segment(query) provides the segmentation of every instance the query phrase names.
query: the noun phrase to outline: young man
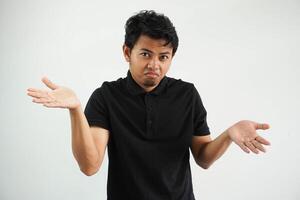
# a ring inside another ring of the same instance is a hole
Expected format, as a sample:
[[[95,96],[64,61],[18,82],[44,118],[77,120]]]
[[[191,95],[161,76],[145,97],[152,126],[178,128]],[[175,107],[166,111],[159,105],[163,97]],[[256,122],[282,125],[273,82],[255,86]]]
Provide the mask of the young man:
[[[33,102],[42,104],[47,107],[69,108],[72,127],[72,146],[73,152],[82,172],[89,176],[95,174],[101,166],[107,145],[109,161],[107,188],[107,195],[109,200],[130,199],[147,199],[164,200],[169,199],[190,200],[194,199],[189,159],[189,147],[198,166],[206,169],[225,152],[232,141],[241,147],[246,153],[264,151],[264,146],[270,143],[256,133],[257,129],[268,129],[269,125],[244,120],[236,123],[215,139],[211,140],[209,130],[206,120],[206,112],[199,95],[193,84],[172,78],[166,76],[178,46],[178,38],[174,26],[166,16],[150,11],[142,11],[128,19],[126,26],[125,42],[123,46],[124,57],[129,64],[129,70],[126,77],[110,82],[104,82],[101,87],[95,90],[89,99],[84,113],[77,97],[72,90],[55,84],[45,78],[41,79],[52,91],[48,91],[36,89],[28,89],[28,95],[33,96]]]

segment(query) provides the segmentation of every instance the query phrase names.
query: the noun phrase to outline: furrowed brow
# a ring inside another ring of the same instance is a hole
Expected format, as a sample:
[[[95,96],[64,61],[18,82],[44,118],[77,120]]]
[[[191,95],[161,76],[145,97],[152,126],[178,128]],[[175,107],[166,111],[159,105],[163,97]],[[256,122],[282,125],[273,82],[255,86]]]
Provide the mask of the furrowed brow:
[[[144,51],[151,53],[154,53],[152,51],[145,48],[143,48],[139,50]]]
[[[139,49],[142,51],[150,52],[148,53],[153,53],[151,50],[144,48]],[[172,54],[168,51],[159,53],[161,55],[163,55]]]
[[[161,52],[160,55],[172,54],[170,52]]]

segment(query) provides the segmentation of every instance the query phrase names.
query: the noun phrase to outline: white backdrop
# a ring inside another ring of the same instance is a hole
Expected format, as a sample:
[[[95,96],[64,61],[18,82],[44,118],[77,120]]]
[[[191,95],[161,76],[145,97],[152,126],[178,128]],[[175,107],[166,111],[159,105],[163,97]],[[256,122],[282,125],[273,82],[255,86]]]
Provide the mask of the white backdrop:
[[[295,200],[300,199],[299,143],[300,83],[299,55],[300,49],[300,1],[280,0],[175,1],[154,0],[150,1],[80,1],[0,0],[0,90],[1,121],[0,132],[0,200],[20,200],[86,199],[93,200],[106,199],[107,156],[100,171],[92,177],[88,177],[81,173],[71,152],[71,138],[69,114],[67,110],[46,108],[32,103],[26,92],[27,87],[46,88],[39,79],[45,75],[58,84],[67,86],[75,90],[84,107],[93,90],[101,85],[103,81],[126,76],[128,66],[123,57],[121,49],[124,38],[124,24],[128,17],[141,9],[152,9],[165,14],[173,21],[180,39],[179,48],[168,75],[194,83],[200,94],[208,113],[208,120],[213,139],[238,120],[247,119],[270,123],[271,129],[260,134],[272,142],[272,146],[267,148],[267,154],[244,154],[236,145],[232,145],[221,159],[206,171],[196,165],[191,156],[191,162],[195,195],[197,199],[210,200],[222,199],[243,200]]]

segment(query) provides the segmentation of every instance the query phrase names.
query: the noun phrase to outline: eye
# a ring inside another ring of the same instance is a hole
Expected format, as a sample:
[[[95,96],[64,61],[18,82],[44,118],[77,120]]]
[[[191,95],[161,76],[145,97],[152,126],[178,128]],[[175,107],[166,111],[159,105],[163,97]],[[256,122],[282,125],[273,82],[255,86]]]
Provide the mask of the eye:
[[[150,57],[150,54],[146,52],[143,52],[139,54],[142,55],[144,57]]]
[[[162,55],[161,57],[160,55],[160,60],[167,60],[169,57],[166,55]]]

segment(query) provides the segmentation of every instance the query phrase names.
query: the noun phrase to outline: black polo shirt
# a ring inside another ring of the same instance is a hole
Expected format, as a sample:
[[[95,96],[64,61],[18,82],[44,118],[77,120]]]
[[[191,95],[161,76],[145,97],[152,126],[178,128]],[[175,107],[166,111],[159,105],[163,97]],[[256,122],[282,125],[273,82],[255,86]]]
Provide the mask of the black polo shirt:
[[[101,87],[95,90],[91,96],[85,108],[85,114],[90,126],[98,126],[109,130],[110,134],[108,145],[108,154],[109,162],[107,188],[107,200],[194,200],[191,173],[189,160],[190,156],[189,149],[193,135],[205,135],[209,134],[209,129],[206,122],[206,112],[199,95],[193,84],[165,76],[157,87],[153,91],[146,93],[134,80],[128,70],[127,78],[119,78],[118,80],[110,82],[104,82]]]

